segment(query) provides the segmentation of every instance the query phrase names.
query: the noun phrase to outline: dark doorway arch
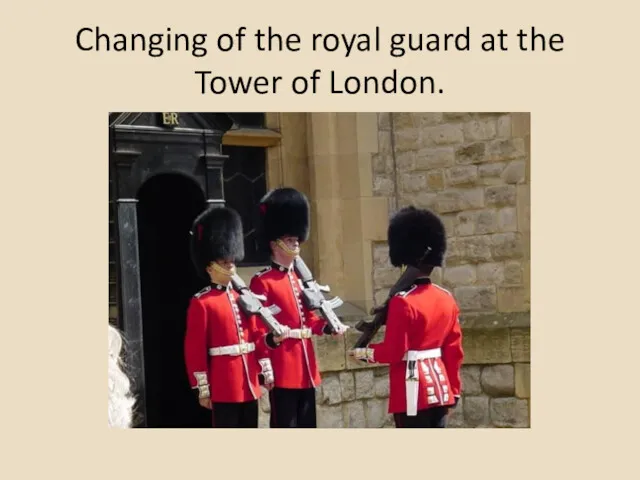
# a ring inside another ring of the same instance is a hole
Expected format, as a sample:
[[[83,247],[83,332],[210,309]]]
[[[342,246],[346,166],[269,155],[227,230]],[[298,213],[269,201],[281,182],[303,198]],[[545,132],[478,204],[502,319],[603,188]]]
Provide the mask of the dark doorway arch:
[[[139,189],[137,196],[137,214],[142,322],[144,337],[146,418],[147,428],[202,428],[211,426],[210,411],[200,407],[189,385],[184,365],[183,343],[187,308],[190,298],[207,283],[195,274],[189,255],[189,230],[194,219],[206,206],[205,194],[196,181],[183,174],[175,173],[162,173],[149,177]]]

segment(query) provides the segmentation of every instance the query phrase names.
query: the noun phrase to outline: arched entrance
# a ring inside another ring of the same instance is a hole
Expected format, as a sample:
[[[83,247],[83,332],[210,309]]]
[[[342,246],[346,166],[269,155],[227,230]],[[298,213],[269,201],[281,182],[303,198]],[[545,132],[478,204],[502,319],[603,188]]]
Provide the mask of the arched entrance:
[[[209,411],[200,407],[189,386],[184,365],[183,347],[186,313],[190,297],[207,284],[196,275],[189,256],[189,230],[194,219],[206,206],[204,195],[197,183],[182,174],[159,174],[148,179],[139,189],[137,210],[145,368],[147,427],[207,427],[211,425]]]

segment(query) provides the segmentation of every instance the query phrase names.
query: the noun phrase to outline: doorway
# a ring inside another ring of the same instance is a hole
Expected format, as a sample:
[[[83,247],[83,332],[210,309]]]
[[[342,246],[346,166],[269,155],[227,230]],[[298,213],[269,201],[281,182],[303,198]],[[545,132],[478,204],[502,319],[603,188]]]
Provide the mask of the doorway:
[[[204,194],[196,182],[183,174],[159,174],[148,179],[139,189],[137,213],[138,221],[139,255],[146,392],[147,428],[204,428],[211,427],[210,411],[200,406],[189,384],[185,368],[183,343],[186,325],[186,314],[190,298],[208,283],[198,277],[191,262],[189,250],[189,230],[194,219],[206,206]]]

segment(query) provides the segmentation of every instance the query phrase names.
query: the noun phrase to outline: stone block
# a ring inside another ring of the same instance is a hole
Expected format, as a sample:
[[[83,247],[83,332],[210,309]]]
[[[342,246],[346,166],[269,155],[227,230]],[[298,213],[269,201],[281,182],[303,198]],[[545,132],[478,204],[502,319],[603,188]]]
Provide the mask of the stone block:
[[[474,185],[478,178],[478,167],[474,165],[460,165],[445,169],[445,177],[447,186],[465,186]]]
[[[383,427],[388,415],[387,411],[388,409],[388,400],[384,399],[371,399],[365,401],[365,407],[366,427],[371,428],[381,428]]]
[[[373,263],[374,267],[381,267],[379,266],[390,267],[389,258],[389,245],[385,242],[375,242],[372,249],[373,251]]]
[[[482,392],[481,384],[480,383],[481,367],[476,365],[463,365],[461,371],[462,394],[466,396],[471,395],[480,395]]]
[[[476,271],[474,265],[461,265],[459,266],[446,267],[444,270],[444,284],[450,287],[471,285],[476,282]]]
[[[481,163],[485,161],[486,149],[486,144],[482,142],[478,142],[458,147],[455,151],[455,163],[463,165]]]
[[[416,153],[414,158],[415,164],[415,168],[418,170],[428,170],[448,167],[454,165],[455,161],[455,151],[453,147],[437,147],[433,148],[425,148],[420,150]]]
[[[519,286],[506,286],[504,287],[499,287],[497,293],[498,307],[498,311],[503,312],[515,312],[530,311],[530,298],[529,291],[527,288]]]
[[[397,152],[408,151],[416,151],[420,149],[422,145],[421,141],[420,130],[414,128],[408,129],[396,130],[395,133],[395,147]]]
[[[378,113],[378,126],[379,130],[388,131],[390,128],[390,119],[391,113],[386,112],[384,113]]]
[[[503,139],[493,140],[486,143],[486,148],[483,160],[487,162],[499,162],[520,159],[525,156],[525,141],[521,138],[515,138],[511,139]]]
[[[499,232],[498,215],[495,210],[472,210],[470,211],[461,212],[457,214],[457,222],[455,232],[458,236],[462,236],[481,235]]]
[[[325,403],[329,405],[333,405],[341,403],[342,399],[341,386],[339,378],[337,374],[331,375],[323,375],[322,382],[322,403]]]
[[[416,168],[416,152],[412,151],[408,151],[404,152],[398,152],[396,155],[396,167],[398,171],[403,172],[413,172]]]
[[[517,216],[515,207],[506,207],[499,210],[497,215],[498,223],[498,229],[502,232],[516,232],[518,228]]]
[[[497,133],[497,137],[502,138],[510,138],[512,135],[512,130],[511,115],[503,115],[498,117],[496,127]]]
[[[345,356],[345,346],[344,337],[340,336],[335,336],[337,337],[323,335],[318,337],[314,336],[313,339],[315,352],[320,372],[339,371],[344,370],[346,365]]]
[[[374,270],[374,286],[377,288],[392,287],[397,281],[401,274],[400,270],[390,266],[387,268],[379,267]]]
[[[489,403],[489,397],[485,396],[465,396],[463,401],[464,405],[463,416],[465,427],[477,427],[490,425]]]
[[[523,268],[521,263],[516,261],[509,261],[505,263],[504,270],[504,284],[519,284],[523,283]]]
[[[501,179],[507,184],[520,184],[525,182],[526,174],[526,164],[524,160],[515,160],[511,161],[501,173]]]
[[[374,298],[375,306],[378,306],[383,304],[388,298],[390,290],[389,288],[381,288],[383,289],[376,290],[374,294]]]
[[[491,255],[494,260],[509,260],[522,258],[524,254],[522,236],[516,232],[505,232],[491,235]]]
[[[355,389],[355,382],[353,374],[351,371],[339,372],[339,382],[340,384],[342,401],[350,401],[355,400],[356,396]]]
[[[499,185],[497,186],[490,186],[485,188],[484,197],[487,206],[501,207],[504,206],[516,206],[517,191],[515,185]]]
[[[511,354],[514,362],[530,362],[530,328],[512,328],[510,334],[510,344]]]
[[[498,328],[496,329],[463,329],[463,338],[464,364],[489,364],[510,363],[512,359],[509,328]]]
[[[487,163],[478,165],[478,184],[485,185],[501,185],[505,183],[501,176],[505,169],[506,169],[507,163],[503,162],[501,163]]]
[[[493,426],[500,427],[525,428],[529,426],[529,409],[527,400],[511,397],[509,398],[494,398],[490,400],[490,415]]]
[[[380,153],[372,155],[372,163],[373,173],[377,175],[379,174],[384,175],[389,175],[393,174],[393,169],[394,169],[392,157],[388,154],[384,153]]]
[[[443,122],[443,113],[439,112],[425,112],[423,113],[414,113],[414,123],[418,128],[422,128],[437,125]]]
[[[317,424],[318,428],[345,428],[345,423],[343,417],[343,410],[341,405],[336,405],[332,406],[326,405],[317,405],[316,409],[317,413]]]
[[[355,394],[357,399],[373,398],[374,394],[374,375],[373,370],[369,369],[370,370],[366,370],[358,371],[354,372],[355,378]]]
[[[496,286],[462,286],[454,289],[454,296],[458,303],[460,308],[463,312],[468,311],[474,311],[478,312],[487,311],[496,311]]]
[[[405,173],[401,175],[400,180],[400,188],[401,192],[406,193],[415,193],[423,191],[427,188],[427,178],[425,174],[417,172],[413,172],[411,173]]]
[[[437,209],[438,193],[419,193],[421,194],[414,195],[408,198],[408,202],[404,206],[409,205],[413,205],[419,208],[425,208],[431,210]]]
[[[421,128],[422,143],[425,145],[431,145],[435,146],[459,144],[463,142],[464,138],[462,126],[458,124],[444,124],[436,126]]]
[[[496,120],[492,118],[485,119],[478,119],[467,122],[463,125],[464,140],[467,142],[483,141],[495,138],[497,133],[497,129]]]
[[[516,397],[521,398],[530,398],[530,363],[515,363],[515,391]]]
[[[481,188],[469,188],[467,189],[448,189],[437,194],[436,203],[437,209],[439,213],[446,213],[457,212],[465,210],[481,208],[485,206],[484,190]]]
[[[517,199],[518,221],[518,231],[523,232],[530,232],[530,189],[529,185],[518,185],[517,190]]]
[[[388,374],[382,376],[375,376],[374,381],[374,395],[379,398],[388,398],[389,396],[390,384]],[[377,369],[377,371],[381,369]]]
[[[364,405],[363,401],[355,401],[344,404],[346,408],[346,412],[347,428],[366,428],[366,421]]]
[[[413,129],[417,127],[414,121],[414,114],[410,112],[392,112],[392,119],[395,131],[398,131],[408,129]]]
[[[505,278],[505,269],[503,263],[486,263],[477,266],[477,280],[479,284],[488,285],[499,285],[503,283]]]
[[[378,175],[373,176],[373,187],[372,192],[374,196],[390,196],[394,195],[395,188],[394,183],[391,177],[387,175]]]
[[[446,265],[456,265],[469,263],[474,264],[482,263],[490,261],[492,257],[492,245],[491,238],[487,236],[475,236],[471,237],[450,238],[446,256]]]
[[[455,409],[451,410],[448,416],[447,421],[447,428],[460,428],[464,427],[464,398],[462,398]]]
[[[441,169],[436,170],[428,171],[426,175],[427,190],[436,192],[443,190],[445,186],[444,173],[445,172]]]
[[[513,396],[515,392],[514,370],[513,365],[507,364],[503,365],[496,365],[484,367],[481,374],[481,385],[484,392],[491,397],[502,397]]]

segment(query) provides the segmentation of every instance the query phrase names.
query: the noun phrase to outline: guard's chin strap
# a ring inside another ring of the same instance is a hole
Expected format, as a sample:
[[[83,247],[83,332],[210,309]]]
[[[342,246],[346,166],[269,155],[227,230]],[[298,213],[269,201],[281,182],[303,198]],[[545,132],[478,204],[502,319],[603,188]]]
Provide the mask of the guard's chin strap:
[[[298,256],[300,252],[300,248],[295,249],[295,250],[290,248],[280,239],[279,238],[276,242],[277,246],[282,250],[288,255],[292,257],[294,257]]]
[[[233,269],[231,270],[226,269],[221,266],[217,263],[213,262],[211,266],[212,269],[223,275],[231,277],[236,273]]]

